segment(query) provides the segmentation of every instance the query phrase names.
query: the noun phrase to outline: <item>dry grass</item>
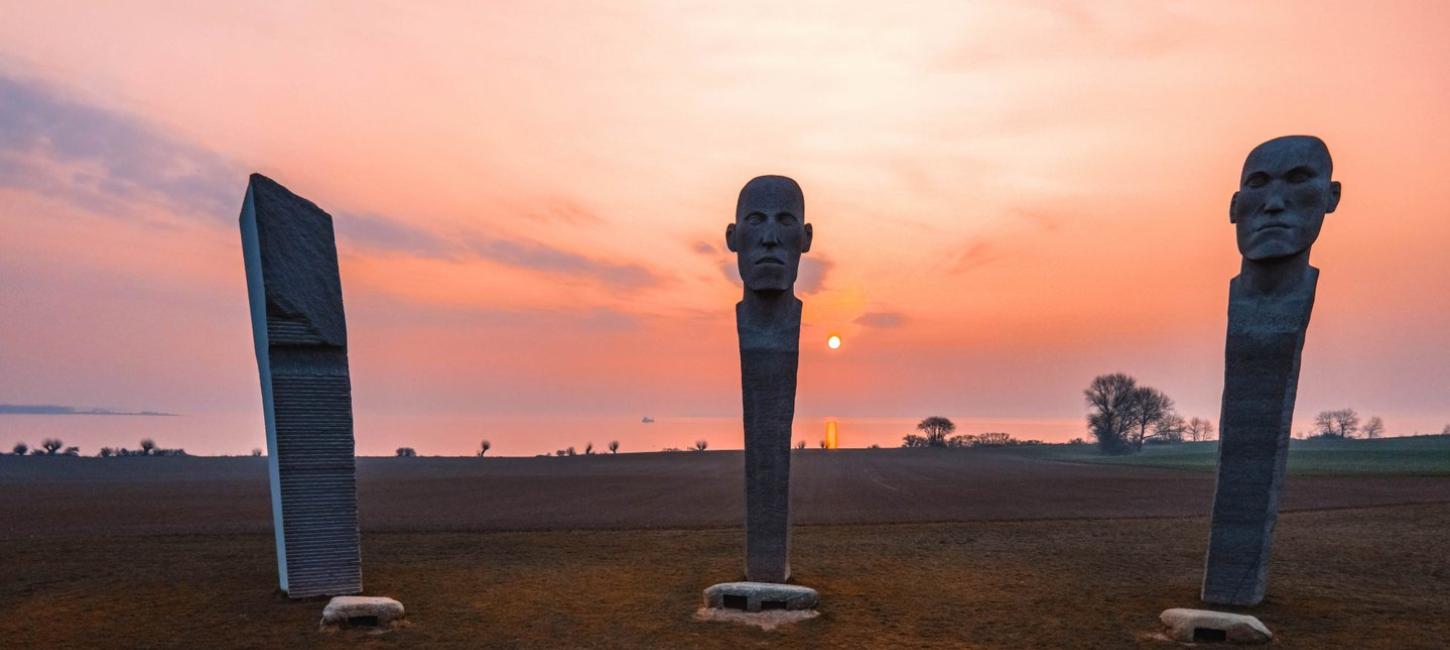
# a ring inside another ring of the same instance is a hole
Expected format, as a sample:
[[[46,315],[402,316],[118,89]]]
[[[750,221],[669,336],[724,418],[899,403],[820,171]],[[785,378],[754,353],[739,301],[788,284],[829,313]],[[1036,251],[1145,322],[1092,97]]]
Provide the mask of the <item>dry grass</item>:
[[[1205,518],[1030,521],[802,527],[797,530],[793,559],[797,581],[821,590],[821,617],[769,632],[738,625],[694,620],[701,588],[741,577],[741,533],[737,530],[673,530],[461,533],[371,533],[363,536],[367,593],[398,597],[408,607],[410,626],[376,637],[351,630],[327,635],[315,627],[324,601],[291,602],[271,591],[275,583],[271,536],[260,534],[6,539],[0,573],[0,635],[6,647],[292,648],[297,647],[658,647],[681,648],[844,647],[1091,648],[1174,647],[1152,637],[1162,608],[1195,605],[1206,535]],[[1442,547],[1450,522],[1450,504],[1290,513],[1280,519],[1268,602],[1253,611],[1279,635],[1275,645],[1285,648],[1443,648],[1450,631],[1450,561]]]

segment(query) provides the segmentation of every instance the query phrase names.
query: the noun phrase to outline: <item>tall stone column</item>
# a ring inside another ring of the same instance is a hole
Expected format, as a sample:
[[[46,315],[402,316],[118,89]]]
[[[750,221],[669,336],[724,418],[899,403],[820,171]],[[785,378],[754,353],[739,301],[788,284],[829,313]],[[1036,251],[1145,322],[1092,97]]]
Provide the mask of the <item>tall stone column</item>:
[[[240,218],[249,300],[265,416],[275,539],[281,589],[293,598],[360,593],[362,589],[356,496],[354,441],[345,321],[332,219],[326,212],[263,175],[251,175]]]
[[[1326,215],[1338,207],[1341,185],[1331,179],[1333,166],[1328,149],[1320,139],[1310,136],[1287,136],[1267,141],[1254,149],[1244,163],[1239,189],[1231,199],[1230,214],[1242,258],[1241,273],[1231,281],[1217,480],[1202,594],[1205,603],[1248,607],[1260,603],[1265,596],[1272,538],[1285,476],[1301,357],[1319,274],[1309,263],[1310,250],[1320,233]]]
[[[751,581],[784,583],[790,577],[790,449],[798,368],[801,303],[792,296],[784,296],[777,322],[752,323],[744,303],[737,306],[737,329],[739,333],[744,423],[746,490],[746,576]]]
[[[1202,597],[1207,603],[1242,606],[1258,604],[1264,598],[1271,544],[1285,474],[1301,357],[1317,281],[1317,270],[1311,267],[1305,281],[1288,293],[1271,300],[1253,296],[1237,281],[1231,283],[1218,472]]]

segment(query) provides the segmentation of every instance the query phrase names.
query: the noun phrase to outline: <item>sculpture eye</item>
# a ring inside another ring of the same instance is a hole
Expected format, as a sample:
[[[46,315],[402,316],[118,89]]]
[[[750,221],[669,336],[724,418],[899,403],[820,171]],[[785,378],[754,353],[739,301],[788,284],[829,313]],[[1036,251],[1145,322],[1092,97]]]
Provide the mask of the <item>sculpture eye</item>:
[[[1267,184],[1268,180],[1267,174],[1260,172],[1255,172],[1248,177],[1244,182],[1245,186],[1252,188],[1257,188],[1262,187]]]
[[[1313,173],[1309,170],[1301,167],[1291,170],[1286,177],[1290,183],[1301,183],[1306,181],[1313,177]]]
[[[753,225],[759,225],[765,221],[766,217],[763,213],[757,212],[751,212],[746,218],[747,222]]]
[[[778,215],[778,222],[783,225],[792,226],[796,224],[796,219],[794,215],[789,213],[782,213]]]

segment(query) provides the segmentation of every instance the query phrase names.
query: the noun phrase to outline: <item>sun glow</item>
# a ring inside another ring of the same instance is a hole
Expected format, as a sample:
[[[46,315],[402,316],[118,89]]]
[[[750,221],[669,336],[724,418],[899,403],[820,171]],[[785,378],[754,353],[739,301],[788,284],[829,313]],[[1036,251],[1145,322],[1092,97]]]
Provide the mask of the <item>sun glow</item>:
[[[830,349],[840,349],[842,342],[840,335],[832,335],[828,338],[827,345]]]

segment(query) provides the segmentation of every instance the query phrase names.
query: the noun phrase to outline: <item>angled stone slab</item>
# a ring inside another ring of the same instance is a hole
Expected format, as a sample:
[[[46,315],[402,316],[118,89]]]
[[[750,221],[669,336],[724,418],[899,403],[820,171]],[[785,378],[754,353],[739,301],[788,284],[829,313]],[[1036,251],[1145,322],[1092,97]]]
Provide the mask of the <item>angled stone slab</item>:
[[[353,594],[362,590],[356,499],[354,445],[346,330],[332,219],[326,212],[263,175],[251,175],[240,218],[248,290],[265,417],[276,548],[281,589],[293,598]]]
[[[1203,643],[1222,642],[1240,644],[1261,644],[1270,642],[1273,636],[1269,629],[1254,616],[1197,609],[1174,608],[1163,611],[1160,618],[1161,623],[1167,628],[1170,639],[1185,643]]]

